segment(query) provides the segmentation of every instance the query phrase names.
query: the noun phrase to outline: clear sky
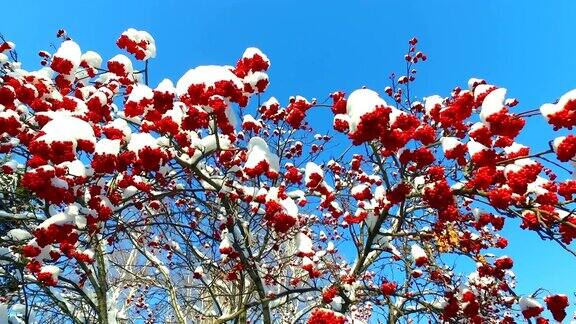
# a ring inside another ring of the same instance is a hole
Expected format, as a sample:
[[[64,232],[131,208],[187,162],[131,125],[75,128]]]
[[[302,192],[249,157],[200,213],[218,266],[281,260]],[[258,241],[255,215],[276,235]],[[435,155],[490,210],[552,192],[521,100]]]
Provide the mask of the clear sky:
[[[567,91],[576,88],[576,60],[574,38],[576,7],[575,1],[337,1],[123,1],[75,1],[69,3],[54,1],[10,1],[1,5],[0,32],[16,43],[19,54],[28,69],[36,68],[39,61],[36,53],[56,41],[55,33],[58,28],[65,28],[84,50],[96,50],[106,59],[120,52],[115,45],[115,39],[128,27],[146,30],[154,36],[158,50],[157,58],[151,62],[151,85],[166,77],[176,81],[188,68],[204,64],[234,64],[246,47],[255,46],[263,50],[272,61],[268,94],[285,102],[288,96],[299,94],[308,97],[324,98],[334,90],[350,91],[364,85],[381,92],[391,71],[400,71],[404,64],[402,57],[410,37],[418,35],[420,48],[427,53],[429,60],[420,67],[414,91],[419,97],[437,94],[446,96],[455,85],[465,87],[469,77],[479,77],[509,89],[509,95],[520,100],[519,110],[528,110],[554,100]],[[575,302],[576,280],[576,258],[569,255],[552,243],[542,243],[534,233],[522,231],[515,223],[509,222],[506,230],[510,243],[505,253],[515,258],[519,293],[529,293],[540,287],[570,295],[571,302]],[[529,120],[526,134],[519,138],[522,142],[543,149],[552,137],[551,129],[543,121]],[[327,120],[316,117],[312,124]]]

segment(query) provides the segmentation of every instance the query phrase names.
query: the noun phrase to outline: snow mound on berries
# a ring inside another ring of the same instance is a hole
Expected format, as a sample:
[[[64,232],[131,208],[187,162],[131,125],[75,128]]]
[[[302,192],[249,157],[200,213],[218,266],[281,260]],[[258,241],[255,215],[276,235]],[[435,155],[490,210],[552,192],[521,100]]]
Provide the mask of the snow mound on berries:
[[[428,116],[430,116],[434,108],[438,105],[442,106],[445,99],[438,95],[433,95],[425,98],[425,104],[424,102],[425,111]]]
[[[153,149],[158,148],[157,140],[149,133],[137,133],[132,135],[130,141],[127,147],[128,150],[137,153],[145,147],[149,147]]]
[[[242,58],[251,58],[257,55],[261,57],[263,61],[265,61],[270,67],[270,61],[266,55],[259,49],[255,47],[248,47],[244,52],[242,56]]]
[[[441,142],[442,148],[444,152],[450,151],[454,149],[460,145],[462,145],[462,142],[459,141],[458,138],[454,137],[442,137]]]
[[[53,67],[60,71],[57,71],[64,74],[69,74],[75,71],[80,64],[81,60],[81,50],[78,44],[71,40],[63,41],[60,46],[56,52],[53,56]],[[58,64],[54,64],[59,62],[57,61],[64,61],[68,63],[64,65],[64,68],[56,68],[56,65],[62,66],[62,63]]]
[[[80,229],[85,222],[84,217],[79,214],[79,206],[75,204],[71,205],[67,206],[63,212],[51,212],[52,215],[41,223],[37,228],[47,228],[51,225],[55,225],[60,226],[68,224],[76,224]]]
[[[321,167],[315,163],[313,162],[308,162],[305,167],[305,179],[307,183],[311,181],[313,179],[311,178],[313,174],[317,174],[321,177],[323,178],[324,177],[324,173]]]
[[[129,28],[121,34],[121,38],[125,37],[134,44],[139,45],[139,50],[143,52],[141,54],[144,56],[138,59],[146,60],[150,58],[156,58],[156,47],[154,38],[147,32],[134,29],[135,28]],[[140,44],[145,44],[145,46],[141,46]]]
[[[85,164],[81,161],[76,159],[77,160],[70,161],[66,161],[60,164],[59,165],[59,166],[64,167],[68,170],[68,174],[75,177],[85,177],[90,174],[86,168]]]
[[[411,247],[411,254],[413,259],[416,260],[423,258],[427,258],[427,255],[423,248],[416,244],[413,244]]]
[[[154,98],[154,94],[152,89],[146,85],[144,84],[138,84],[133,87],[133,88],[127,100],[127,101],[132,102],[139,102],[143,100],[151,100]]]
[[[521,297],[519,300],[519,305],[522,311],[532,308],[539,308],[543,307],[534,299],[529,297]]]
[[[175,88],[173,82],[169,79],[163,79],[154,90],[163,93],[171,93],[169,94],[175,93]]]
[[[121,144],[120,140],[112,140],[104,138],[105,139],[100,139],[96,145],[95,154],[105,154],[118,155],[120,151],[120,148]]]
[[[44,265],[43,267],[42,265],[40,272],[50,274],[52,278],[52,280],[57,281],[59,275],[61,271],[57,266],[51,265]]]
[[[88,51],[83,54],[82,53],[81,60],[82,62],[86,62],[87,65],[91,67],[98,68],[101,66],[103,60],[99,54],[93,51]]]
[[[233,73],[230,66],[206,65],[208,66],[201,66],[188,70],[178,81],[176,87],[176,92],[178,96],[182,96],[186,95],[190,86],[193,85],[203,84],[207,87],[214,86],[217,81],[230,81],[239,89],[243,88],[243,81]]]
[[[89,141],[87,142],[95,143],[96,139],[92,128],[89,123],[78,118],[61,114],[55,114],[53,119],[46,124],[41,130],[45,134],[36,139],[39,141],[43,141],[50,143],[57,141],[62,142],[71,142],[75,143],[79,140]]]
[[[386,102],[380,97],[378,93],[372,90],[368,89],[359,89],[354,91],[349,95],[346,106],[346,112],[350,119],[350,123],[349,126],[350,132],[355,132],[357,127],[360,122],[363,115],[373,112],[377,107],[382,106],[387,106]]]
[[[248,146],[248,157],[244,168],[252,169],[257,167],[260,162],[266,162],[268,166],[271,171],[278,172],[280,168],[278,156],[270,152],[268,145],[265,140],[259,137],[254,137],[250,139]]]
[[[487,118],[491,116],[500,112],[504,107],[504,102],[507,91],[507,89],[503,88],[499,88],[494,90],[487,95],[483,101],[481,110],[480,115],[481,120],[486,123]]]
[[[568,102],[572,100],[576,99],[576,88],[566,93],[559,98],[557,103],[555,104],[548,103],[544,104],[540,107],[540,111],[543,116],[548,120],[550,119],[550,116],[562,111]]]
[[[266,196],[266,201],[275,201],[279,203],[283,207],[286,214],[291,217],[296,219],[298,216],[298,207],[290,195],[283,199],[279,198],[279,187],[272,187],[268,192]],[[304,195],[303,191],[301,194]]]
[[[296,235],[295,240],[295,244],[299,255],[313,255],[314,253],[313,249],[312,248],[313,244],[312,241],[309,236],[301,232],[300,232]]]

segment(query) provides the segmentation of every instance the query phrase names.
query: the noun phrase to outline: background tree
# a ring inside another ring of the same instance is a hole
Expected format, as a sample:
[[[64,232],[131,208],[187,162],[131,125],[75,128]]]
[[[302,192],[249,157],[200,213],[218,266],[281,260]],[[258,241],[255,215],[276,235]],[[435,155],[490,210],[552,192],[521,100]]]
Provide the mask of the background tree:
[[[409,41],[404,75],[390,77],[391,85],[381,94],[366,88],[351,91],[349,95],[337,90],[321,100],[293,96],[283,103],[267,95],[269,59],[257,48],[248,48],[234,66],[199,66],[184,73],[175,84],[166,78],[153,89],[148,84],[149,62],[156,54],[155,42],[149,33],[129,28],[115,42],[136,60],[119,53],[104,63],[97,52],[84,51],[61,29],[57,35],[62,42],[52,52],[40,51],[41,70],[24,71],[10,41],[0,44],[0,150],[3,160],[1,225],[6,227],[0,242],[2,277],[5,294],[0,302],[0,320],[90,323],[145,322],[297,322],[324,323],[386,321],[390,323],[427,320],[513,323],[524,318],[546,323],[545,315],[560,321],[566,317],[567,296],[541,290],[528,297],[516,295],[512,258],[496,254],[508,244],[500,232],[507,218],[522,219],[522,227],[574,254],[570,244],[576,236],[574,205],[576,181],[570,179],[576,154],[576,137],[569,132],[576,123],[576,92],[571,91],[539,109],[515,112],[519,101],[506,97],[506,89],[472,78],[465,89],[456,86],[446,97],[430,96],[420,103],[409,90],[416,77],[415,66],[427,59],[414,38]],[[550,149],[538,153],[515,141],[529,116],[543,116],[554,129],[568,134],[550,140]],[[332,110],[335,133],[316,134],[305,118],[310,109]]]

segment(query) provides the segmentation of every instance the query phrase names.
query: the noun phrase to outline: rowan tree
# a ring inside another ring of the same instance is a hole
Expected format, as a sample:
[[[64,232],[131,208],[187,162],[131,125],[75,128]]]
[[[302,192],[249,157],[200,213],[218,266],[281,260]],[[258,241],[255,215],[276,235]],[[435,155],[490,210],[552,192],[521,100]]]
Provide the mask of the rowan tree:
[[[129,28],[115,41],[122,53],[104,61],[97,52],[83,50],[63,29],[58,32],[59,44],[52,50],[39,52],[40,69],[24,71],[12,43],[3,39],[0,50],[0,158],[2,162],[0,213],[0,322],[91,323],[289,323],[436,322],[507,323],[564,319],[569,302],[567,295],[540,290],[524,297],[515,293],[514,259],[503,254],[508,242],[501,232],[508,219],[521,219],[521,228],[576,255],[571,244],[576,237],[575,182],[571,177],[576,154],[576,137],[570,132],[576,124],[576,89],[535,110],[521,110],[518,100],[506,97],[506,89],[481,79],[469,79],[468,84],[418,101],[411,88],[417,77],[416,66],[427,59],[415,37],[409,41],[404,75],[390,77],[391,84],[380,92],[365,88],[334,92],[319,100],[295,96],[278,100],[266,93],[270,60],[261,50],[248,47],[233,66],[202,65],[187,71],[175,83],[167,78],[155,86],[149,84],[149,63],[156,55],[155,41],[149,33]],[[537,152],[516,140],[528,118],[545,118],[559,136],[549,139],[549,149]],[[307,113],[314,109],[330,115],[333,131],[316,133],[326,120],[308,120]],[[462,264],[476,268],[466,273]]]

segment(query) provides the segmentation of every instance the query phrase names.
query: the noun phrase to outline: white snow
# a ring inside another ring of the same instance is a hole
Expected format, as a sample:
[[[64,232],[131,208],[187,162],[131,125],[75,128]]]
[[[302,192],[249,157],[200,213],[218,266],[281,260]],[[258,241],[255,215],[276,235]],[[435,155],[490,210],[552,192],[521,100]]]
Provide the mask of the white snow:
[[[365,189],[369,189],[369,187],[365,184],[358,184],[352,188],[350,192],[353,196],[357,194],[361,194]]]
[[[243,81],[235,75],[231,70],[231,67],[227,66],[205,65],[207,66],[199,66],[188,71],[178,80],[176,87],[176,92],[179,97],[187,94],[188,88],[192,85],[203,84],[207,87],[212,86],[218,81],[232,81],[235,86],[239,89],[243,89]]]
[[[94,256],[95,252],[91,249],[87,249],[83,251],[82,254],[86,255],[88,258],[93,259],[94,259]]]
[[[79,65],[81,61],[81,54],[82,56],[81,50],[78,44],[71,40],[63,41],[60,46],[56,52],[53,56],[53,58],[60,58],[71,62],[73,67],[72,68],[70,74],[74,73],[76,69]]]
[[[530,297],[524,297],[524,296],[519,299],[519,305],[522,311],[532,308],[542,308],[542,306],[534,299]]]
[[[486,92],[490,89],[494,87],[493,85],[485,84],[481,84],[477,86],[476,87],[474,90],[474,98],[475,100],[482,94]]]
[[[312,259],[311,260],[308,256],[304,256],[302,259],[302,266],[305,267],[309,267],[313,268],[314,267],[314,263]]]
[[[55,188],[65,189],[66,191],[69,187],[68,184],[65,180],[58,178],[55,177],[51,179],[51,186]]]
[[[133,87],[133,88],[129,96],[128,97],[127,102],[139,102],[144,99],[148,100],[152,100],[154,98],[154,94],[151,88],[144,84],[138,84]]]
[[[122,195],[124,199],[132,196],[138,193],[138,189],[134,186],[129,186],[125,188]]]
[[[275,105],[280,105],[278,100],[274,97],[270,97],[269,99],[262,104],[262,106],[269,107]]]
[[[104,138],[102,139],[101,139],[96,143],[95,154],[101,154],[118,155],[120,151],[120,140],[112,140]]]
[[[509,154],[516,153],[525,148],[529,148],[527,146],[514,142],[513,144],[509,146],[504,148],[504,152],[507,154]]]
[[[259,49],[255,47],[248,47],[244,52],[242,56],[244,58],[251,58],[255,56],[256,55],[258,55],[263,58],[262,59],[270,65],[270,61],[266,55]]]
[[[556,104],[546,103],[541,106],[540,109],[541,114],[548,120],[550,115],[553,115],[557,113],[558,112],[562,111],[563,107]]]
[[[150,58],[154,58],[156,55],[156,48],[154,39],[148,32],[134,29],[135,28],[129,28],[121,34],[128,37],[128,38],[136,43],[139,43],[144,40],[147,44],[145,51],[144,61]]]
[[[476,78],[470,78],[467,84],[469,89],[472,90],[474,88],[475,84],[476,86],[482,84],[486,82],[482,79]]]
[[[231,143],[230,139],[226,135],[218,134],[218,142],[215,135],[209,135],[204,137],[197,143],[197,147],[205,152],[211,152],[217,149],[217,144],[219,144],[220,149],[225,150],[230,147]]]
[[[176,90],[172,81],[168,79],[163,79],[154,90],[159,92],[166,93],[175,94],[175,92]]]
[[[261,122],[255,119],[252,115],[248,114],[247,114],[243,116],[243,124],[248,123],[253,124],[261,128],[262,126]]]
[[[293,190],[289,192],[287,192],[287,194],[289,197],[294,199],[305,198],[305,192],[301,190]]]
[[[269,78],[267,74],[263,72],[259,71],[255,71],[257,72],[251,72],[246,75],[243,80],[247,83],[255,90],[257,90],[256,86],[259,81],[264,80],[268,80]]]
[[[151,134],[147,133],[135,133],[137,134],[132,134],[130,141],[128,144],[127,149],[130,151],[137,153],[143,148],[147,146],[153,149],[158,148],[158,145],[156,140]]]
[[[154,254],[150,252],[145,250],[144,252],[147,258],[154,264],[157,269],[157,273],[161,273],[166,276],[169,275],[170,271],[168,267],[164,265],[164,263]]]
[[[85,166],[83,162],[79,160],[74,160],[72,161],[68,161],[64,162],[59,165],[60,166],[67,168],[68,170],[69,175],[77,177],[86,177],[88,174]]]
[[[6,49],[2,51],[0,51],[0,54],[6,55],[3,53],[8,53],[10,51],[15,49],[15,43],[11,42],[12,41],[7,41],[6,44],[8,45]]]
[[[232,242],[230,241],[229,234],[227,233],[222,233],[222,239],[219,246],[220,251],[227,250],[231,248],[232,248]]]
[[[102,63],[102,59],[100,55],[96,52],[92,51],[88,51],[83,54],[82,53],[81,60],[82,62],[86,62],[88,66],[94,68],[98,68],[100,67]]]
[[[463,144],[464,143],[460,142],[458,138],[454,137],[442,137],[441,142],[442,148],[444,152],[450,151]]]
[[[59,267],[52,265],[44,265],[43,267],[42,265],[40,272],[43,273],[49,273],[52,275],[52,279],[55,280],[57,280],[59,275],[61,271]]]
[[[487,147],[480,143],[472,140],[470,140],[467,144],[468,151],[471,156],[472,156],[483,151],[489,150]]]
[[[427,259],[427,255],[423,248],[421,247],[417,244],[412,244],[411,249],[411,254],[413,259],[416,260],[423,257]]]
[[[426,97],[425,96],[424,101],[425,101],[424,106],[426,114],[430,116],[431,111],[438,105],[443,106],[443,102],[444,100],[441,96],[437,95],[434,95]]]
[[[110,59],[109,62],[116,62],[123,66],[126,74],[133,72],[133,66],[131,60],[126,56],[122,54],[118,54]]]
[[[37,228],[46,228],[52,224],[59,225],[74,223],[79,215],[79,211],[77,205],[69,205],[64,212],[56,212],[40,224]]]
[[[552,145],[555,152],[559,151],[558,150],[558,148],[566,138],[566,136],[559,136],[561,137],[556,137],[553,141]]]
[[[296,204],[292,198],[288,197],[285,199],[279,199],[278,197],[279,189],[276,187],[272,187],[274,188],[270,188],[267,194],[266,199],[268,201],[272,200],[277,202],[283,207],[286,214],[287,215],[297,219],[298,216],[298,208]]]
[[[469,134],[470,133],[474,132],[485,127],[485,125],[481,122],[477,122],[473,124],[470,128]]]
[[[120,130],[124,133],[125,137],[126,140],[130,140],[130,138],[132,131],[126,120],[119,118],[117,118],[113,120],[113,121],[106,125],[106,127],[108,127]]]
[[[565,106],[569,101],[574,100],[576,99],[576,89],[575,89],[568,92],[561,96],[556,104],[547,103],[541,106],[540,109],[541,114],[547,119],[549,119],[549,116],[557,113],[563,110]]]
[[[105,93],[101,91],[96,91],[89,97],[88,101],[93,100],[91,99],[96,98],[99,102],[101,106],[103,106],[107,103],[108,99]]]
[[[174,102],[172,108],[164,113],[161,117],[168,117],[178,125],[180,126],[182,122],[182,120],[184,116],[184,104],[181,102]]]
[[[326,250],[327,252],[331,252],[335,251],[335,246],[333,242],[331,241],[330,240],[327,244]]]
[[[378,219],[378,216],[374,215],[374,213],[373,212],[369,212],[367,217],[365,218],[364,222],[368,227],[371,230],[369,231],[373,231],[375,227],[376,223]],[[358,211],[362,211],[360,208],[355,212],[358,213]]]
[[[95,143],[96,141],[93,130],[89,123],[78,118],[60,114],[55,114],[53,119],[46,124],[41,130],[45,134],[39,137],[36,141],[44,141],[48,143],[51,143],[55,141],[60,141],[64,142],[71,141],[75,147],[77,140],[83,140]]]
[[[505,98],[507,90],[504,88],[499,88],[490,92],[484,99],[482,103],[482,107],[480,113],[480,117],[483,122],[486,123],[486,119],[492,115],[498,113],[505,108],[504,103]]]
[[[336,114],[334,117],[334,123],[339,122],[337,121],[350,125],[350,117],[346,114]]]
[[[514,165],[516,165],[520,167],[528,166],[537,164],[537,161],[533,160],[535,159],[527,158],[521,158],[523,159],[518,159],[514,161]]]
[[[5,111],[0,111],[0,119],[8,119],[12,117],[17,120],[19,120],[20,117],[19,116],[15,111],[11,110],[7,110]]]
[[[315,173],[320,175],[323,179],[324,178],[324,174],[322,169],[316,163],[312,162],[308,162],[305,167],[305,181],[308,182],[310,181],[310,176]]]
[[[19,316],[23,316],[26,310],[26,306],[25,305],[20,303],[16,303],[10,308],[10,312],[14,315]],[[13,318],[14,320],[14,317]]]
[[[355,132],[356,128],[360,122],[363,115],[373,112],[379,106],[387,106],[386,102],[380,97],[378,93],[372,90],[368,89],[359,89],[352,92],[349,96],[347,100],[346,110],[350,120],[349,126],[350,132]]]
[[[252,168],[256,167],[259,162],[265,161],[269,164],[269,168],[277,173],[279,170],[279,160],[278,156],[270,152],[269,148],[265,140],[259,137],[254,137],[249,140],[247,156],[248,155],[247,160],[245,164],[245,168]]]
[[[22,165],[20,165],[14,160],[10,160],[5,163],[1,165],[9,168],[13,171],[17,170],[18,167],[22,167]]]
[[[315,253],[312,249],[313,244],[312,241],[309,236],[301,232],[299,232],[296,236],[295,240],[295,244],[297,248],[298,253],[302,254],[303,255],[311,255]]]
[[[17,228],[9,231],[6,235],[7,238],[11,240],[17,241],[21,241],[26,240],[31,238],[32,236],[29,232],[23,229],[19,229]]]

